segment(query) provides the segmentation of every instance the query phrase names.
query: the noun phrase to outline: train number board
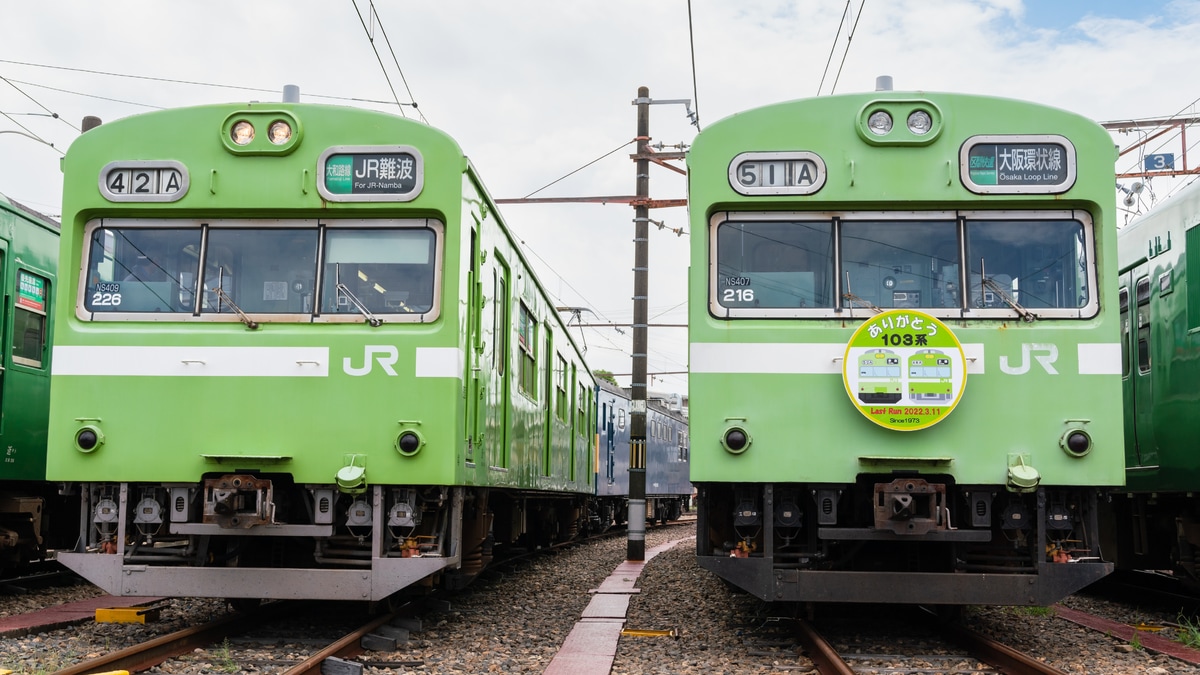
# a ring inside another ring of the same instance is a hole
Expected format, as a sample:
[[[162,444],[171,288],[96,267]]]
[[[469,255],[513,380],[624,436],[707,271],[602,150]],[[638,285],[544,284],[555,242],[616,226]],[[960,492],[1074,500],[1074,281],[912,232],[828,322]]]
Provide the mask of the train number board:
[[[1023,136],[998,135],[972,137],[963,144],[960,156],[961,178],[966,188],[978,194],[1058,194],[1066,192],[1073,186],[1076,176],[1076,158],[1074,146],[1065,137],[1053,135],[1037,135]]]
[[[739,193],[748,196],[763,195],[804,195],[816,193],[824,184],[826,179],[826,168],[822,158],[813,152],[746,152],[738,155],[730,162],[729,173],[730,186]]]
[[[324,198],[331,201],[385,201],[402,202],[414,200],[420,193],[423,186],[423,161],[420,152],[412,146],[340,146],[326,150],[319,159],[319,191]]]
[[[187,193],[189,185],[188,172],[182,163],[169,160],[133,160],[111,162],[102,168],[99,179],[99,190],[107,200],[115,202],[171,202],[179,200]]]

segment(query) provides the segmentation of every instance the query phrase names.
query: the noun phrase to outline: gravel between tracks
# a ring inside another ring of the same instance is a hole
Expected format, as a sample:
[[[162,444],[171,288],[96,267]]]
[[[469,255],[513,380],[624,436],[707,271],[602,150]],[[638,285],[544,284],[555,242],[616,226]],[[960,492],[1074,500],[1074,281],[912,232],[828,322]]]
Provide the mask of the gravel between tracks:
[[[394,653],[370,652],[370,661],[422,664],[365,669],[369,673],[542,673],[592,597],[586,591],[597,587],[625,557],[627,543],[620,538],[569,549],[504,572],[490,571],[469,588],[451,598],[451,610],[426,616],[424,630]],[[693,544],[690,540],[650,560],[638,583],[642,593],[632,598],[627,627],[639,629],[676,629],[678,637],[621,637],[612,675],[778,673],[778,658],[749,652],[745,643],[763,623],[764,609],[756,599],[733,591],[696,564]],[[1068,673],[1095,675],[1200,675],[1200,668],[1143,650],[1123,651],[1125,643],[1038,611],[999,607],[971,607],[966,612],[973,627],[1048,661]],[[122,648],[142,639],[211,620],[226,610],[220,600],[177,599],[169,601],[158,622],[147,624],[85,624],[17,638],[0,638],[0,667],[34,675],[55,671],[87,656]],[[284,648],[267,650],[246,666],[203,658],[174,661],[152,672],[180,675],[243,672],[264,674],[280,672],[284,667],[272,667],[269,659],[288,659]],[[83,585],[0,598],[0,616],[98,594],[95,587]],[[1172,623],[1176,619],[1082,596],[1067,599],[1066,605],[1127,623]],[[647,532],[646,549],[691,535],[691,527],[656,528]]]

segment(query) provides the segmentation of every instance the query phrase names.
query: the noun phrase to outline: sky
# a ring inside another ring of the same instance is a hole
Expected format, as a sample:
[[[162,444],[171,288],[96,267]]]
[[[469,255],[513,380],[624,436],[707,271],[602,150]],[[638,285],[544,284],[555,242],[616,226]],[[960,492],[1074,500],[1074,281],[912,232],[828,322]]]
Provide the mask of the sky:
[[[105,0],[0,0],[5,39],[0,42],[0,192],[47,214],[61,214],[60,157],[75,137],[85,114],[108,121],[161,108],[245,100],[279,101],[284,84],[298,85],[302,101],[361,106],[416,117],[455,136],[495,198],[632,196],[636,177],[632,154],[638,87],[649,87],[651,142],[672,150],[689,145],[699,129],[741,110],[785,100],[874,89],[876,76],[890,75],[897,90],[950,91],[1011,97],[1057,106],[1103,122],[1197,114],[1200,83],[1193,75],[1200,56],[1200,0],[616,0],[400,1],[332,0]],[[501,210],[558,305],[589,309],[580,315],[587,327],[571,328],[593,366],[630,381],[633,313],[633,209],[625,204],[504,204]],[[652,209],[649,268],[648,366],[651,392],[685,393],[687,385],[686,286],[689,229],[685,207]],[[649,180],[652,199],[685,198],[684,177],[652,164]],[[1136,170],[1142,152],[1183,154],[1177,136],[1167,136],[1121,157],[1117,172]],[[1121,217],[1144,211],[1182,183],[1156,177]],[[1124,150],[1139,139],[1135,133],[1114,133],[1114,143]]]

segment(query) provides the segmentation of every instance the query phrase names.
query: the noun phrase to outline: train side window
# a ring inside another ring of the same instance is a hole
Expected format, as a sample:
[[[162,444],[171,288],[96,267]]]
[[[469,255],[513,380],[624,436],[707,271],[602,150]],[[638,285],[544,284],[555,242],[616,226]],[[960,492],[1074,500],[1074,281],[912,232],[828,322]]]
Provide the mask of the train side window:
[[[38,368],[42,367],[46,343],[46,320],[48,304],[49,281],[43,277],[22,270],[18,271],[16,305],[13,320],[11,355],[14,363]]]
[[[1195,289],[1200,289],[1200,224],[1196,224],[1185,231],[1185,241],[1186,245],[1183,263],[1184,267],[1184,280],[1187,291],[1186,308],[1186,322],[1189,330],[1200,328],[1200,293]]]
[[[536,379],[537,369],[536,359],[537,341],[537,323],[528,307],[522,302],[519,306],[519,311],[517,329],[517,336],[521,354],[521,367],[518,374],[518,383],[521,391],[536,399],[537,395],[537,383]]]
[[[1130,340],[1129,307],[1129,292],[1127,287],[1121,287],[1119,290],[1120,332],[1122,367],[1122,376],[1127,377],[1131,371],[1129,348]]]
[[[1148,277],[1143,277],[1136,282],[1135,290],[1137,309],[1137,353],[1139,373],[1144,374],[1149,373],[1151,369],[1151,323],[1150,304],[1151,292],[1150,281]]]

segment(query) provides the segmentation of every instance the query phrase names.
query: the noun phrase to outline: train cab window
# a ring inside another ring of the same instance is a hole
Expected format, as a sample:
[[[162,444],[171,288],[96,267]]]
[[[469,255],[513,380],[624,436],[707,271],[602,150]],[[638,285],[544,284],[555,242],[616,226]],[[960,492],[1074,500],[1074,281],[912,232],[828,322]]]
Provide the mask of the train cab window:
[[[1087,281],[1088,259],[1085,246],[1083,225],[1075,220],[1030,219],[1026,220],[967,220],[967,256],[969,263],[971,308],[1003,308],[1015,303],[1028,309],[1053,308],[1075,309],[1085,307],[1091,298]]]
[[[717,301],[722,307],[762,309],[832,307],[832,224],[826,221],[782,222],[726,222],[717,228]]]
[[[238,309],[248,314],[311,314],[316,267],[318,230],[314,228],[210,228],[201,282],[200,313],[232,313]]]
[[[389,229],[347,229],[330,227],[326,232],[322,310],[327,313],[360,313],[357,303],[373,314],[396,314],[425,315],[434,309],[435,267],[437,239],[435,232],[427,228]]]
[[[43,277],[19,270],[17,281],[18,285],[13,320],[11,355],[13,363],[39,368],[43,365],[46,342],[46,323],[49,281]]]
[[[919,309],[940,317],[989,319],[1028,318],[1085,318],[1096,315],[1094,240],[1090,215],[1081,211],[1002,211],[873,212],[821,214],[825,219],[806,219],[796,214],[748,213],[716,213],[712,218],[709,235],[713,252],[709,275],[710,314],[722,318],[837,318],[862,310]]]
[[[94,228],[91,233],[81,301],[85,310],[94,313],[162,313],[191,312],[201,248],[201,228],[173,228],[114,226]]]
[[[427,322],[436,319],[443,225],[429,220],[365,220],[320,222],[316,220],[172,220],[106,219],[89,222],[77,314],[82,320],[170,320],[241,321],[359,322],[365,315],[383,322]],[[149,317],[148,313],[174,315]]]
[[[845,285],[843,291],[847,306],[873,306],[885,309],[898,308],[932,308],[955,307],[960,305],[959,252],[957,224],[953,219],[922,221],[868,220],[845,220],[841,227],[843,281]]]

